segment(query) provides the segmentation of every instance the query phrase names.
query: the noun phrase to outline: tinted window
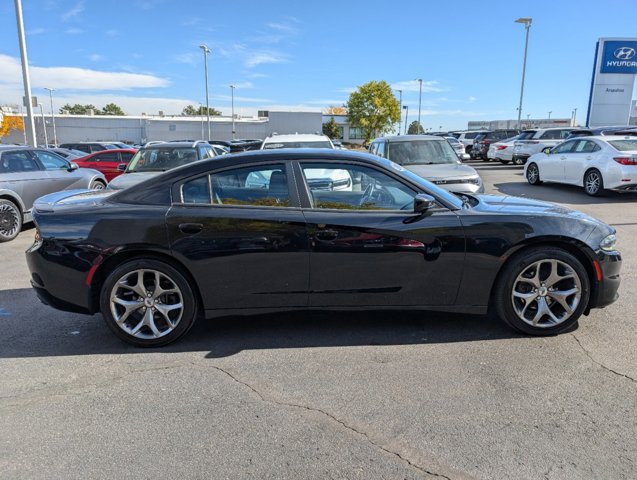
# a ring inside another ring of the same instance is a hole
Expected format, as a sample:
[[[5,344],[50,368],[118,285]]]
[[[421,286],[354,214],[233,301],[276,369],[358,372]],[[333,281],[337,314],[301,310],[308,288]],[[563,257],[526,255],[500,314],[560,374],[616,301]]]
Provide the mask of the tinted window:
[[[129,152],[122,152],[120,153],[121,157],[121,161],[127,163],[130,161],[134,154]]]
[[[455,164],[459,163],[457,154],[445,139],[439,140],[420,140],[393,142],[389,143],[386,157],[390,160],[401,165],[409,166],[410,165],[447,164]]]
[[[26,151],[16,151],[14,152],[7,152],[2,154],[0,158],[0,173],[26,172],[39,170],[37,165]]]
[[[119,162],[119,157],[117,152],[106,152],[108,153],[104,153],[98,154],[89,159],[87,160],[89,161],[104,162]]]
[[[205,159],[214,157],[214,153],[213,152],[212,147],[203,146],[199,146],[198,148],[200,159]]]
[[[234,169],[213,174],[209,177],[212,188],[212,203],[219,205],[242,205],[284,207],[290,206],[288,183],[285,164],[277,164],[275,165],[264,165]]]
[[[568,153],[572,152],[574,148],[576,143],[579,141],[575,140],[572,140],[574,141],[567,141],[555,147],[551,150],[551,153],[557,154],[561,154]]]
[[[542,139],[564,139],[568,136],[569,132],[569,130],[547,130],[539,137]]]
[[[637,151],[637,139],[625,139],[623,140],[616,140],[607,142],[612,146],[619,151]]]
[[[128,167],[127,171],[132,172],[157,171],[164,171],[193,162],[197,160],[197,154],[194,148],[156,148],[151,147],[141,149],[134,155]]]
[[[469,133],[465,133],[464,138],[469,140],[473,139],[477,138],[475,137],[481,134],[478,132],[467,132]]]
[[[416,192],[392,177],[384,173],[368,167],[358,165],[329,163],[304,163],[302,167],[307,188],[309,193],[313,208],[322,209],[357,210],[411,210]]]
[[[181,188],[182,202],[185,203],[200,203],[211,204],[211,197],[209,183],[209,176],[208,175],[189,181],[183,184]]]
[[[37,157],[47,170],[54,170],[67,169],[69,168],[69,164],[66,160],[59,156],[51,153],[40,151],[33,151]]]
[[[532,130],[528,130],[519,134],[517,139],[520,140],[525,140],[532,139],[537,132],[538,131]]]
[[[386,143],[384,142],[379,142],[378,145],[377,155],[385,158],[386,157],[386,153],[385,151],[386,147]]]

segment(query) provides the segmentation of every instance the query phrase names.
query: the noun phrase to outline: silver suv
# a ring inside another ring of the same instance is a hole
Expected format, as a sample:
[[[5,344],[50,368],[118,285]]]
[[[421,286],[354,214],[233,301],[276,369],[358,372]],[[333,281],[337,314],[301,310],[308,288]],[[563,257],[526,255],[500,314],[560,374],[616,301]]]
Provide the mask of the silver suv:
[[[523,165],[531,155],[541,152],[545,147],[552,147],[564,141],[569,134],[575,129],[571,127],[567,128],[557,128],[529,129],[522,131],[514,143],[512,159],[513,164],[518,165]]]
[[[386,158],[402,166],[412,172],[453,193],[466,193],[471,194],[484,193],[484,185],[476,170],[468,165],[463,165],[458,156],[445,138],[427,135],[404,135],[375,138],[370,145],[369,149],[370,153]]]

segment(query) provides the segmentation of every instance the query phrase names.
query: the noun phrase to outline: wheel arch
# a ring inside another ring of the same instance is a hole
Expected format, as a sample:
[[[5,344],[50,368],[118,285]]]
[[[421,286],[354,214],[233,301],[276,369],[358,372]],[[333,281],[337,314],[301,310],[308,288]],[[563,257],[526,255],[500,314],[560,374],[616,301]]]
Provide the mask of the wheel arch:
[[[164,252],[152,251],[137,249],[132,249],[119,252],[110,256],[100,263],[94,273],[90,283],[90,307],[92,313],[98,312],[100,303],[100,294],[104,283],[110,272],[125,262],[137,259],[151,259],[163,262],[178,270],[186,279],[189,283],[195,296],[200,313],[204,313],[204,306],[203,301],[199,287],[193,276],[184,265],[169,254]]]
[[[21,198],[14,192],[10,190],[0,189],[0,199],[3,199],[11,201],[17,205],[23,217],[26,210],[26,208]]]
[[[499,268],[494,281],[491,287],[489,298],[489,310],[491,310],[494,304],[493,299],[498,285],[502,278],[505,267],[513,259],[525,251],[536,248],[549,247],[562,249],[576,257],[581,262],[587,273],[591,291],[589,297],[588,304],[583,312],[587,316],[590,310],[591,300],[597,297],[597,293],[598,285],[594,263],[595,255],[592,249],[582,241],[572,238],[557,236],[544,236],[531,239],[525,242],[516,245],[507,251]]]

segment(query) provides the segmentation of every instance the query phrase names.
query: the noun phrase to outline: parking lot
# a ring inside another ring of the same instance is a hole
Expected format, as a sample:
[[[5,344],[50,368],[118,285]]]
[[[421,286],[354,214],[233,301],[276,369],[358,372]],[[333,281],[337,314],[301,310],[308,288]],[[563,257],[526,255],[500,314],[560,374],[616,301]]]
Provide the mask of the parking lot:
[[[564,204],[602,219],[616,228],[624,262],[619,301],[580,320],[578,329],[556,337],[536,338],[519,335],[494,319],[478,316],[398,311],[366,313],[316,311],[218,319],[197,324],[188,336],[164,349],[140,350],[121,343],[99,318],[56,311],[40,304],[31,290],[24,252],[33,240],[34,229],[25,229],[15,241],[0,245],[0,323],[3,335],[0,339],[0,478],[9,478],[389,478],[547,478],[552,479],[637,478],[637,440],[637,302],[633,294],[637,271],[637,193],[590,198],[579,188],[557,185],[528,186],[519,167],[474,161],[489,193],[524,196]]]

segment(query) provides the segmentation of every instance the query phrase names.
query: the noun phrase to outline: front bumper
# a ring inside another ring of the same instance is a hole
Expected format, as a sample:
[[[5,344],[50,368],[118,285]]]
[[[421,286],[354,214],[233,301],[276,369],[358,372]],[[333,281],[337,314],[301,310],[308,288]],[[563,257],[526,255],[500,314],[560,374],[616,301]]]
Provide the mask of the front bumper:
[[[621,256],[619,252],[606,253],[601,251],[597,251],[595,260],[599,266],[599,272],[596,268],[597,282],[593,286],[591,293],[591,299],[589,303],[590,308],[602,308],[616,301],[618,297],[618,291],[620,283],[620,273],[622,261]]]

